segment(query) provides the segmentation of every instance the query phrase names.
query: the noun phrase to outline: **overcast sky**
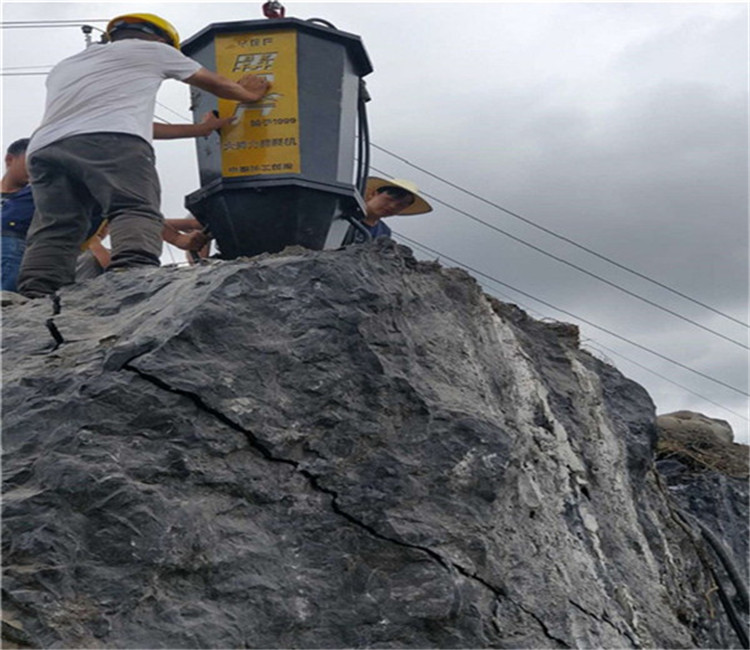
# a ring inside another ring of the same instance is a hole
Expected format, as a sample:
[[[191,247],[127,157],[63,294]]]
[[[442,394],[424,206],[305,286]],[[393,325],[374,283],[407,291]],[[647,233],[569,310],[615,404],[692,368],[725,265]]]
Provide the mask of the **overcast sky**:
[[[640,301],[436,202],[431,215],[389,219],[394,230],[514,288],[475,275],[490,293],[524,306],[534,316],[579,323],[585,347],[604,357],[649,391],[660,413],[689,409],[731,422],[737,441],[748,443],[748,328],[640,279],[444,183],[437,176],[662,283],[747,324],[748,313],[748,3],[341,3],[287,2],[287,17],[324,18],[341,30],[360,35],[376,70],[366,78],[372,101],[368,104],[372,143],[408,161],[410,165],[375,147],[371,164],[384,175],[411,179],[430,195],[742,344],[738,345]],[[3,28],[3,143],[29,135],[42,119],[45,76],[16,73],[41,72],[85,46],[79,27],[19,29]],[[3,21],[72,19],[90,21],[146,10],[171,20],[184,40],[212,22],[262,19],[261,2],[221,3],[20,3],[3,1]],[[182,216],[184,197],[199,187],[194,142],[156,142],[165,216]],[[172,123],[190,120],[188,87],[172,80],[162,86],[156,115]],[[614,336],[629,340],[737,389],[725,387]],[[437,257],[413,247],[419,258]]]

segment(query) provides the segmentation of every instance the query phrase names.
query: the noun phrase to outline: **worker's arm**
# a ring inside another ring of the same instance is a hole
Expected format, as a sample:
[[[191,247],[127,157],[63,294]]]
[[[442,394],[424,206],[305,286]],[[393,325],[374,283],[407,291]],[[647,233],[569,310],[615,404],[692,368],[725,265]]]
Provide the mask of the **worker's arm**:
[[[173,228],[165,225],[162,232],[162,236],[163,240],[183,250],[191,250],[196,251],[201,249],[210,241],[210,237],[198,229],[187,233],[182,233]]]
[[[215,116],[212,112],[208,112],[203,117],[202,121],[197,124],[173,124],[153,123],[153,135],[154,139],[170,139],[198,137],[210,135],[213,131],[218,130],[231,123],[236,118],[232,117],[220,118]]]
[[[93,236],[88,247],[91,252],[103,270],[106,269],[110,263],[110,251],[106,248],[104,246],[99,236]]]
[[[243,103],[249,103],[256,102],[264,96],[270,87],[270,83],[265,78],[250,74],[243,77],[237,82],[232,81],[205,68],[200,68],[196,73],[186,79],[185,82],[222,98],[237,101]]]

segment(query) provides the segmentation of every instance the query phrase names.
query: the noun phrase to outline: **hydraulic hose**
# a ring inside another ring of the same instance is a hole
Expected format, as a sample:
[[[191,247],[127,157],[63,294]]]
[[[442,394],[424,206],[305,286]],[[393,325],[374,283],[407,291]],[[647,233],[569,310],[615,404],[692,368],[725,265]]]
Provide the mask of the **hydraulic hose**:
[[[330,22],[324,19],[320,18],[310,18],[306,21],[315,24],[320,24],[324,26],[332,29],[336,29],[336,27]]]
[[[364,80],[360,79],[360,85],[358,103],[358,160],[357,169],[356,186],[361,196],[364,198],[366,188],[367,178],[369,176],[370,158],[369,126],[367,116],[366,104],[370,98],[367,92]]]

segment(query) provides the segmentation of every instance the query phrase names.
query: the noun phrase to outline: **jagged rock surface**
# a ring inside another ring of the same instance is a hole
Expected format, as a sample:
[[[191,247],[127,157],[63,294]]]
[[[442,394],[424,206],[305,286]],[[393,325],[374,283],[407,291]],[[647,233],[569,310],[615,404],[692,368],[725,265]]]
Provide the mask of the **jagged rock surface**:
[[[49,300],[8,305],[3,314],[4,531],[4,616],[23,641],[41,647],[114,648],[355,647],[737,647],[736,638],[720,614],[695,543],[677,523],[654,469],[654,408],[645,390],[576,346],[575,328],[535,321],[516,308],[488,300],[467,273],[413,260],[408,250],[385,241],[330,252],[288,251],[279,255],[196,267],[109,274],[62,292],[61,313],[53,319],[65,342],[55,350],[44,322],[52,315]]]

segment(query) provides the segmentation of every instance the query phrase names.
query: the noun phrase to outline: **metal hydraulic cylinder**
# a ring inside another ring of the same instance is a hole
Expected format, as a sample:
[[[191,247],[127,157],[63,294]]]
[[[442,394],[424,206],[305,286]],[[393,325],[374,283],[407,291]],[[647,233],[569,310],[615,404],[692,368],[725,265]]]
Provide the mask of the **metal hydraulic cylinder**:
[[[249,73],[266,77],[272,83],[269,93],[259,101],[247,105],[224,99],[191,87],[191,107],[196,123],[208,111],[217,111],[221,117],[235,116],[235,122],[215,134],[196,140],[201,188],[185,197],[185,205],[214,235],[222,258],[227,259],[278,251],[291,244],[316,249],[340,247],[349,225],[342,215],[361,215],[364,205],[354,185],[357,114],[361,78],[373,70],[359,37],[298,18],[275,19],[211,24],[182,43],[182,51],[209,69],[235,81]]]

